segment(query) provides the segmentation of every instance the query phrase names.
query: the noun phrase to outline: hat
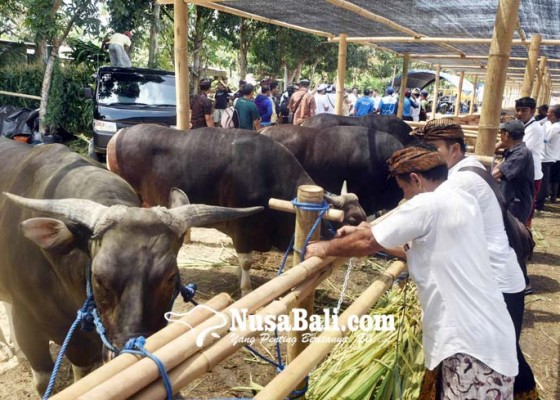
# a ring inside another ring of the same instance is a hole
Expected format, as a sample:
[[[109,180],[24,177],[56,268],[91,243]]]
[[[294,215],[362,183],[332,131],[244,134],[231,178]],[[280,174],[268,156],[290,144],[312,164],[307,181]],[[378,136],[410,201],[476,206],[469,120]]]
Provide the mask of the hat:
[[[392,95],[394,92],[394,88],[392,86],[388,86],[390,87],[387,87],[386,92],[387,94]]]
[[[445,161],[437,149],[429,149],[421,147],[407,147],[396,151],[395,151],[387,162],[390,175],[393,176],[415,172],[425,172],[440,166],[447,166]]]
[[[461,127],[456,122],[449,118],[443,118],[441,119],[431,120],[423,127],[418,128],[413,131],[412,134],[422,141],[440,140],[464,139],[465,135]]]
[[[514,139],[518,139],[522,137],[523,137],[525,129],[524,125],[521,121],[517,120],[511,120],[506,122],[499,125],[499,129],[508,132]]]
[[[326,88],[326,92],[331,93],[333,92],[335,88],[334,89],[334,85],[328,85]]]
[[[328,86],[326,84],[322,83],[317,87],[317,91],[320,91],[327,90]]]
[[[304,86],[308,86],[310,85],[310,81],[307,79],[302,79],[301,81],[300,79],[299,85]]]
[[[536,109],[536,101],[534,98],[528,97],[524,97],[520,98],[515,101],[515,106],[516,108],[521,107],[528,107],[532,109]]]
[[[420,94],[420,90],[419,88],[415,88],[412,90],[412,94],[418,95]]]

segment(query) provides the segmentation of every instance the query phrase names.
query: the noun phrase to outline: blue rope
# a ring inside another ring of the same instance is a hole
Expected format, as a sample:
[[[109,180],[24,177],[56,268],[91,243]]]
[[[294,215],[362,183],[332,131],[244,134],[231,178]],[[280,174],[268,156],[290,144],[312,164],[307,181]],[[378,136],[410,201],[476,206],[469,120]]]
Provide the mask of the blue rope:
[[[86,303],[78,312],[78,316],[71,326],[65,338],[57,357],[47,388],[44,395],[42,399],[47,400],[50,396],[53,389],[60,366],[67,347],[71,339],[73,334],[81,320],[81,313],[83,313],[86,306],[88,302],[86,299]]]
[[[66,336],[58,354],[48,385],[42,400],[47,400],[51,395],[61,363],[70,341],[76,329],[79,325],[84,332],[90,332],[95,329],[102,341],[103,345],[116,354],[120,352],[109,340],[106,334],[106,330],[102,322],[95,304],[91,282],[91,259],[87,265],[86,290],[86,299],[82,307],[78,310],[76,319],[71,326]],[[149,352],[144,348],[145,338],[141,336],[140,337],[131,339],[127,342],[121,352],[125,352],[147,357],[153,360],[158,367],[168,395],[168,399],[172,399],[172,389],[168,374],[162,362],[154,355]],[[193,299],[196,293],[197,285],[193,283],[182,286],[178,278],[177,287],[172,298],[170,309],[178,295],[181,294],[185,302],[191,302],[196,306],[198,303]]]
[[[292,205],[305,211],[315,211],[319,212],[318,217],[306,237],[303,251],[297,251],[301,254],[300,258],[302,262],[304,260],[305,252],[308,244],[318,227],[324,216],[330,207],[324,199],[322,203],[308,203],[298,202],[297,199],[292,199]],[[274,366],[279,373],[284,370],[285,366],[282,361],[280,343],[278,339],[278,332],[276,328],[275,332],[276,352],[278,363],[261,354],[257,350],[250,346],[245,346],[252,354]],[[293,235],[290,243],[283,257],[278,271],[278,275],[282,274],[288,257],[294,246],[294,236]],[[303,396],[307,392],[309,377],[306,375],[304,388],[299,390],[295,390],[290,393],[289,398],[296,399]]]
[[[173,392],[171,383],[164,364],[159,358],[145,349],[145,345],[146,339],[142,336],[138,336],[140,337],[130,339],[125,345],[121,351],[121,353],[128,353],[136,355],[143,357],[147,357],[153,361],[157,365],[165,387],[167,395],[167,400],[172,400],[173,396]]]

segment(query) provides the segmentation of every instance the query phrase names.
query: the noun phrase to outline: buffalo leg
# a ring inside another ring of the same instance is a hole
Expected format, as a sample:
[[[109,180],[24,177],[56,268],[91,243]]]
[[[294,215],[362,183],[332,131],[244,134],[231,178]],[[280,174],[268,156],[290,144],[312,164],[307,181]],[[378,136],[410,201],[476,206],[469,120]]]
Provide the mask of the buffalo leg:
[[[240,284],[241,296],[244,296],[250,292],[251,288],[250,271],[253,261],[252,257],[250,253],[238,253],[239,266],[240,278]]]
[[[14,305],[14,309],[13,320],[17,341],[28,360],[31,366],[35,387],[38,393],[42,396],[47,388],[49,380],[54,364],[49,351],[49,340],[42,332],[42,331],[35,321],[27,312],[24,308],[20,308]]]

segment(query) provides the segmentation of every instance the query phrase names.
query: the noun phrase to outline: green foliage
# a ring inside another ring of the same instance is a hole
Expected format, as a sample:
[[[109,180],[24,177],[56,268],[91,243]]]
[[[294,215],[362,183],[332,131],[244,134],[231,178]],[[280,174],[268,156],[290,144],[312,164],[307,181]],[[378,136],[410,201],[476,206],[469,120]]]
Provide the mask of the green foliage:
[[[80,132],[91,132],[91,123],[93,114],[92,103],[83,97],[83,90],[91,81],[91,74],[89,70],[83,67],[67,66],[62,67],[57,64],[53,77],[53,81],[50,93],[50,97],[46,117],[46,124],[52,127],[60,128],[73,134]]]
[[[110,64],[108,52],[92,42],[85,42],[79,39],[71,39],[68,40],[68,44],[73,50],[68,54],[73,60],[73,64],[76,66],[82,66],[92,73],[101,65]]]
[[[52,131],[63,130],[73,133],[82,132],[91,133],[92,109],[92,103],[83,99],[83,90],[91,80],[89,71],[82,67],[68,66],[61,67],[57,66],[54,73],[46,117],[46,122]],[[0,89],[11,92],[35,95],[40,95],[44,73],[44,66],[36,64],[30,65],[21,64],[0,69]],[[10,96],[0,96],[0,105],[10,105],[35,109],[39,108],[39,100],[28,99]]]

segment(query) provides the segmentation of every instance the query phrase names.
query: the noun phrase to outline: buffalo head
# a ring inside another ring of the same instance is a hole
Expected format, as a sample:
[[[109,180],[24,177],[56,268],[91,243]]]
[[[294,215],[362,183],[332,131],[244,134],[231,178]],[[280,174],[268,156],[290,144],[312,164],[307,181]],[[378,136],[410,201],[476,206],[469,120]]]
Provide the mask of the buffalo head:
[[[352,225],[356,226],[367,219],[366,213],[360,205],[358,197],[352,193],[345,193],[340,195],[330,194],[325,194],[324,197],[327,202],[336,208],[344,211],[344,216],[343,225]]]
[[[120,349],[129,338],[141,335],[147,336],[165,326],[164,314],[170,309],[179,274],[176,258],[182,243],[182,236],[188,228],[242,217],[261,211],[262,207],[236,209],[214,206],[188,204],[187,196],[180,190],[172,189],[170,207],[138,208],[121,205],[105,206],[90,200],[76,199],[38,200],[25,198],[5,193],[10,200],[21,206],[58,219],[50,218],[33,218],[23,221],[21,225],[24,235],[41,247],[54,268],[60,268],[60,273],[69,268],[81,268],[84,272],[83,278],[76,284],[80,293],[85,294],[85,265],[86,255],[91,259],[91,279],[94,297],[109,340]]]

